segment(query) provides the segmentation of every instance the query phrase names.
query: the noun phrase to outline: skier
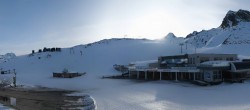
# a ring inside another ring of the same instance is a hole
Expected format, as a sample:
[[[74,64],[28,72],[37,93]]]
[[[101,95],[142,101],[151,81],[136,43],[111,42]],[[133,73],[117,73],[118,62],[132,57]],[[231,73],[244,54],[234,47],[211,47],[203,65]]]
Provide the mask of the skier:
[[[82,57],[83,54],[82,51],[80,51]]]

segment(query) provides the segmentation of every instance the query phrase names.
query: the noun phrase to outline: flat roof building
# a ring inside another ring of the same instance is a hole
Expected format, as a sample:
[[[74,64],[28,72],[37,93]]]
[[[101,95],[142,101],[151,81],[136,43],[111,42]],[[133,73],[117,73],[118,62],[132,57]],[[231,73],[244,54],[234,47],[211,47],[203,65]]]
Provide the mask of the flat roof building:
[[[158,57],[158,63],[160,68],[168,68],[174,66],[194,66],[194,67],[198,66],[202,63],[208,61],[236,61],[237,59],[237,54],[208,54],[202,53],[199,53],[195,54],[190,54],[180,55],[168,56],[164,56]]]
[[[246,78],[246,74],[250,71],[250,62],[239,62],[237,56],[237,54],[215,54],[198,53],[194,54],[175,55],[169,56],[162,56],[158,57],[158,62],[157,67],[143,68],[136,68],[136,67],[130,70],[129,71],[129,75],[130,77],[134,75],[137,79],[141,79],[141,78],[145,79],[158,80],[156,79],[163,80],[161,79],[170,80],[174,80],[178,81],[179,80],[194,81],[198,80],[199,81],[204,81],[210,83],[217,83],[226,80],[234,81],[243,80]]]

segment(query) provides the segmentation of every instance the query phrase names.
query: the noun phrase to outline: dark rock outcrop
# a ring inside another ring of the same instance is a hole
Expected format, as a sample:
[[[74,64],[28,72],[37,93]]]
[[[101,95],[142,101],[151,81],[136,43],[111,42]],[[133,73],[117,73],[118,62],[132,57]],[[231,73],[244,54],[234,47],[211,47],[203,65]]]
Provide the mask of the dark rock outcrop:
[[[224,18],[222,24],[219,26],[224,29],[225,28],[234,26],[238,25],[239,22],[249,22],[250,20],[250,12],[246,10],[240,10],[242,9],[238,10],[237,12],[232,11],[228,11],[228,12]]]
[[[189,34],[184,38],[186,39],[187,38],[191,38],[191,37],[196,35],[200,32],[194,31],[194,32]]]

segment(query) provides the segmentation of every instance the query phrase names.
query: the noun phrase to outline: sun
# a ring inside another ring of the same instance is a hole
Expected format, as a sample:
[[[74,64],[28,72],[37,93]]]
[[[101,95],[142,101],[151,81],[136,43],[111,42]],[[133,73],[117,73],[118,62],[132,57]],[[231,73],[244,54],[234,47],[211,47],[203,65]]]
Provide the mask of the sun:
[[[176,28],[176,24],[174,24],[175,22],[174,17],[167,13],[163,11],[153,11],[153,12],[145,14],[145,15],[140,17],[140,18],[135,19],[130,27],[130,29],[133,34],[142,36],[146,37],[150,39],[158,39],[163,37],[172,30],[174,29],[172,28]]]

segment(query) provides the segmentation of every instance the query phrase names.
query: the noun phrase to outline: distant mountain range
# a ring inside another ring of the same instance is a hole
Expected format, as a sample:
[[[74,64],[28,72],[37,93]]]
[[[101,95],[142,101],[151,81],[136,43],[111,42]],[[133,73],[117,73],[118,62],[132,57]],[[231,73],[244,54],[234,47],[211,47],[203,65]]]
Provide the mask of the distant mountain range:
[[[6,62],[16,57],[17,56],[13,53],[7,53],[4,55],[0,55],[0,63]]]

